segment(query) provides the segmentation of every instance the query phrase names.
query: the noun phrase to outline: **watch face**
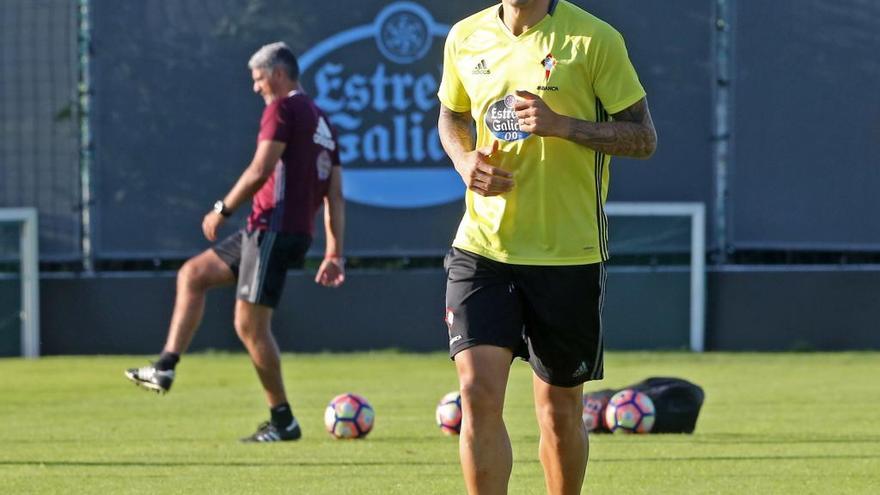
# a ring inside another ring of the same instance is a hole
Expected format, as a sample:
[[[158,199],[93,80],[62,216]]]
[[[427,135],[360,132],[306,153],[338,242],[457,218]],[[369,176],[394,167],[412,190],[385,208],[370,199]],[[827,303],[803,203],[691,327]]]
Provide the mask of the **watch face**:
[[[223,205],[222,201],[216,201],[214,205],[214,211],[218,213],[222,213],[224,205]]]

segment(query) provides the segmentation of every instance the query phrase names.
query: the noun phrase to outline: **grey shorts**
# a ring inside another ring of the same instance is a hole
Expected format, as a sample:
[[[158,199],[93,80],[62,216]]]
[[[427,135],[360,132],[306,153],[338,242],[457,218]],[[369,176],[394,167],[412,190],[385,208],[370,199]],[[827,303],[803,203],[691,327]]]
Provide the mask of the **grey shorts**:
[[[289,268],[303,268],[305,255],[311,243],[311,237],[307,235],[257,230],[249,232],[243,229],[214,245],[212,249],[231,269],[237,280],[236,297],[241,300],[274,308],[280,300],[286,277],[286,273]]]

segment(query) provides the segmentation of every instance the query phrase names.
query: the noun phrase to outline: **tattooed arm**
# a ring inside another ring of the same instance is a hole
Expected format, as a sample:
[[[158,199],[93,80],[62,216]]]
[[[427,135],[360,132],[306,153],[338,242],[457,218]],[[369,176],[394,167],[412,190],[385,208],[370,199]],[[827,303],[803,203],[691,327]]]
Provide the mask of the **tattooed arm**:
[[[474,138],[472,126],[472,118],[469,112],[454,112],[441,103],[438,124],[438,131],[441,143],[444,149],[458,170],[458,164],[462,159],[465,154],[474,150]]]
[[[613,122],[593,122],[580,120],[555,113],[537,95],[524,91],[517,91],[518,101],[515,108],[521,129],[541,136],[549,136],[563,138],[609,155],[646,159],[653,155],[657,144],[657,137],[646,99],[642,99],[626,109],[613,115]]]
[[[472,131],[472,119],[469,112],[454,112],[441,104],[438,126],[440,139],[444,149],[452,161],[455,168],[468,188],[474,192],[483,196],[495,196],[512,190],[514,186],[513,174],[491,164],[492,156],[498,151],[498,142],[494,141],[493,146],[474,150],[474,139]]]

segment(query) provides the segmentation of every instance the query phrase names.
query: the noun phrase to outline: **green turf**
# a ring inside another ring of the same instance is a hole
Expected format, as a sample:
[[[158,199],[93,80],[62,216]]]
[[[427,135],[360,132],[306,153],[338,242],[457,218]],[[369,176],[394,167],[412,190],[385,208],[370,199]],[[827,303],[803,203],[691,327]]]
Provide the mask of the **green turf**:
[[[254,372],[245,354],[206,354],[185,356],[172,394],[162,397],[139,390],[122,377],[123,368],[144,363],[144,357],[91,357],[0,360],[0,493],[142,493],[463,494],[455,439],[442,436],[432,422],[434,406],[441,396],[457,387],[452,365],[444,355],[380,354],[284,355],[284,370],[295,411],[304,427],[303,440],[283,445],[242,445],[235,439],[250,432],[266,415]],[[880,355],[873,353],[839,354],[752,354],[610,353],[606,360],[606,380],[591,387],[621,386],[655,374],[689,378],[705,387],[707,398],[695,435],[594,435],[585,493],[684,493],[777,494],[878,493],[880,487]],[[543,478],[537,455],[537,430],[531,403],[530,370],[523,362],[514,363],[505,413],[515,450],[511,494],[543,493]],[[347,391],[360,392],[372,402],[378,416],[374,432],[364,441],[334,441],[322,429],[322,409],[333,395]]]

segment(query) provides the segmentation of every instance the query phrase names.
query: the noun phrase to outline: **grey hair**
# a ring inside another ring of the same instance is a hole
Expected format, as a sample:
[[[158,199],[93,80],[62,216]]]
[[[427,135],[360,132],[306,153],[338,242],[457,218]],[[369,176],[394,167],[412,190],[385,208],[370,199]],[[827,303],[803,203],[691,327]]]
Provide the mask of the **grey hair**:
[[[292,80],[297,81],[299,74],[299,68],[297,60],[292,51],[286,43],[279,41],[262,46],[258,51],[253,54],[248,63],[248,67],[252,70],[257,69],[267,70],[271,72],[276,67],[281,67],[288,75]]]

